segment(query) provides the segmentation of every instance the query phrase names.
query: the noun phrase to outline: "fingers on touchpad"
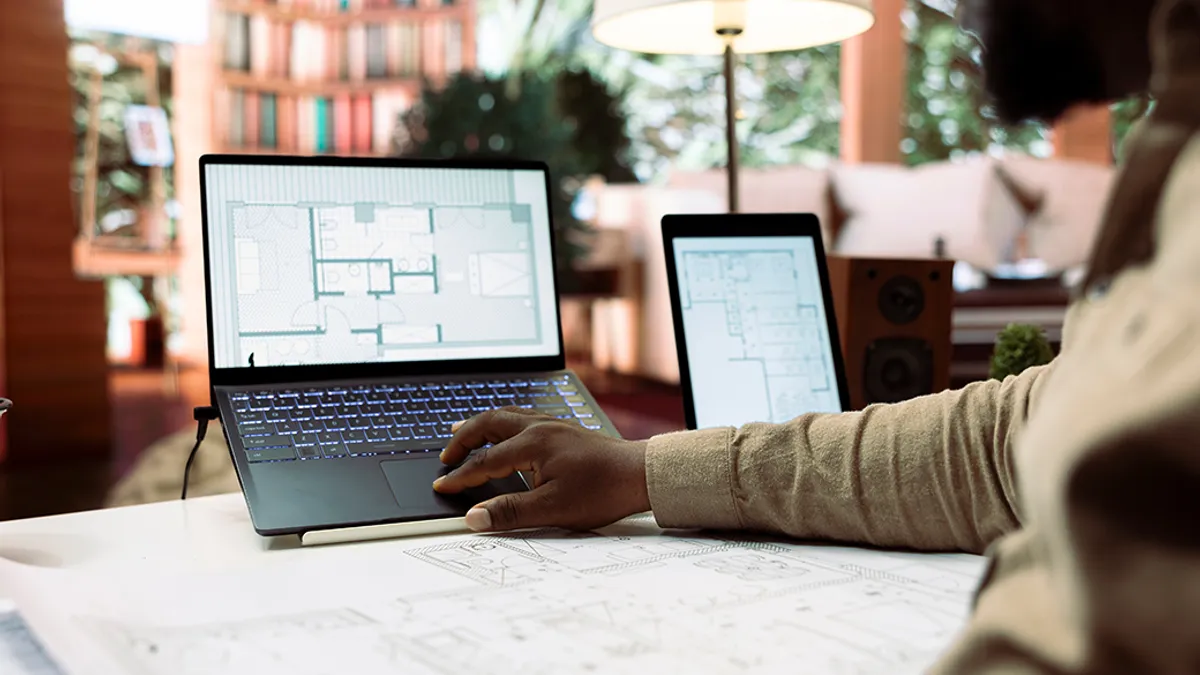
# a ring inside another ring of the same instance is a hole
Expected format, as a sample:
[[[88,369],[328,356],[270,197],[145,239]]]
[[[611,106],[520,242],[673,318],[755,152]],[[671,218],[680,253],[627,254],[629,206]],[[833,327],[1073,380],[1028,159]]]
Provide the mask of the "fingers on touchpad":
[[[435,457],[409,460],[392,460],[380,462],[380,466],[397,502],[403,507],[426,501],[432,497],[441,503],[459,508],[466,508],[508,492],[523,489],[523,482],[515,476],[507,479],[494,480],[477,487],[452,495],[433,492],[432,483],[436,478],[449,472],[452,468],[444,465]]]

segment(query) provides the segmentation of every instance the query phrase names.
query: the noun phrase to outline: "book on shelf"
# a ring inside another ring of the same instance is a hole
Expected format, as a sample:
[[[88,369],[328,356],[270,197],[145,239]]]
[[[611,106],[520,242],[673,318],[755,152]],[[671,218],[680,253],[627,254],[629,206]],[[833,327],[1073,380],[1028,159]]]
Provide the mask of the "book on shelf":
[[[317,22],[298,20],[287,24],[273,23],[264,17],[241,14],[228,14],[225,28],[224,70],[231,72],[246,73],[261,77],[285,77],[297,82],[355,81],[415,76],[421,73],[432,74],[447,72],[446,64],[462,64],[461,22],[456,20],[398,21],[386,23],[327,26]]]
[[[335,14],[361,12],[365,10],[376,10],[398,8],[415,8],[422,4],[414,0],[232,0],[225,3],[226,8],[233,9],[252,10],[258,8],[270,7],[283,11],[305,11]],[[455,3],[451,0],[434,0],[423,4],[430,6],[450,6]]]
[[[423,80],[442,81],[465,66],[463,18],[459,11],[413,14],[404,8],[430,9],[454,5],[446,0],[242,0],[226,3],[218,31],[222,40],[221,86],[217,100],[218,140],[229,149],[309,153],[376,154],[391,152],[399,118],[418,98]],[[325,20],[343,14],[341,21]]]
[[[387,154],[393,151],[393,141],[401,116],[414,102],[408,91],[380,89],[369,93],[354,94],[347,92],[329,96],[293,95],[232,89],[220,98],[220,105],[227,106],[226,148],[232,150],[253,150],[318,154],[326,153],[347,154]]]

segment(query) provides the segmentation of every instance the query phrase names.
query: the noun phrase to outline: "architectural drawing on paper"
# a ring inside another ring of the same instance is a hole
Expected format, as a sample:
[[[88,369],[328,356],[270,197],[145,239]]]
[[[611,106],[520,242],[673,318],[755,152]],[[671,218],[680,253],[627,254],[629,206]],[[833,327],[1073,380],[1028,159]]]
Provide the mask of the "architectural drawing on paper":
[[[16,675],[63,675],[63,671],[52,655],[47,652],[41,641],[32,631],[22,615],[11,601],[0,599],[0,673]]]
[[[121,657],[131,672],[143,675],[183,675],[206,672],[306,675],[334,672],[459,674],[463,672],[561,673],[586,671],[629,673],[694,670],[708,673],[741,672],[752,669],[844,674],[920,672],[929,666],[966,618],[970,593],[980,571],[978,561],[951,556],[933,557],[785,544],[756,539],[660,534],[635,521],[598,534],[566,534],[555,531],[455,538],[405,549],[404,555],[432,574],[449,571],[462,580],[455,591],[432,593],[416,584],[410,594],[382,588],[380,600],[284,615],[205,625],[145,626],[111,620],[89,620],[89,628]]]
[[[755,363],[760,369],[771,422],[785,422],[804,412],[826,408],[825,398],[837,399],[819,305],[821,289],[803,289],[796,254],[789,250],[762,251],[687,251],[682,254],[682,310],[686,315],[705,305],[720,305],[723,309],[722,322],[707,328],[728,334],[734,346],[730,353],[711,355],[729,361]]]
[[[452,178],[465,184],[451,194],[434,193],[454,186],[416,190],[413,203],[259,203],[229,202],[227,206],[233,230],[231,258],[236,285],[234,317],[241,363],[255,355],[254,366],[394,360],[410,349],[466,347],[485,339],[488,344],[537,344],[541,337],[533,259],[532,205],[518,202],[507,179],[463,175]],[[481,322],[490,327],[485,333],[477,330]]]

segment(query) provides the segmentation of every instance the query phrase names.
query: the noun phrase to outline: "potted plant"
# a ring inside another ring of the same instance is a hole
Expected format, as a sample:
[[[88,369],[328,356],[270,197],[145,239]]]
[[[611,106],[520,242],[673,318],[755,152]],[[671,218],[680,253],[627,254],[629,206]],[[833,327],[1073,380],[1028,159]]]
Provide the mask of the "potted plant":
[[[575,202],[585,182],[596,175],[608,182],[630,182],[636,179],[627,162],[629,139],[619,97],[586,70],[570,70],[547,74],[520,70],[496,77],[467,73],[454,74],[443,87],[426,86],[419,103],[401,117],[397,151],[403,156],[427,158],[532,158],[546,160],[553,180],[551,202],[557,245],[560,291],[565,295],[588,292],[591,280],[576,267],[589,253],[590,226],[575,214]]]
[[[990,378],[1002,380],[1010,376],[1018,375],[1028,368],[1047,364],[1051,362],[1055,355],[1043,329],[1035,325],[1012,323],[998,333],[990,367]]]

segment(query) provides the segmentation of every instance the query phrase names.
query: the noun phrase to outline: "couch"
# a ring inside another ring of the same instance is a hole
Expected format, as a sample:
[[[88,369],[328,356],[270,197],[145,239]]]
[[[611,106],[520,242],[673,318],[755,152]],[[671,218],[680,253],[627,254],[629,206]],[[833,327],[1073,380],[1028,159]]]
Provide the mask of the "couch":
[[[834,165],[825,168],[793,167],[743,170],[740,179],[743,212],[813,212],[821,219],[825,250],[842,256],[932,258],[938,249],[961,263],[955,279],[967,290],[1023,261],[1034,262],[1049,277],[1076,271],[1086,262],[1116,170],[1112,167],[1076,161],[1007,156],[934,163],[915,168],[884,164]],[[591,184],[587,190],[594,208],[593,223],[601,232],[622,231],[633,262],[629,267],[638,277],[638,291],[629,296],[593,304],[593,357],[599,367],[674,384],[679,380],[660,229],[661,216],[670,213],[717,213],[727,211],[724,170],[701,172],[675,172],[658,184]]]

